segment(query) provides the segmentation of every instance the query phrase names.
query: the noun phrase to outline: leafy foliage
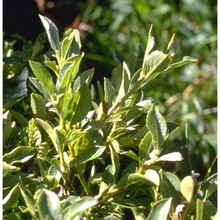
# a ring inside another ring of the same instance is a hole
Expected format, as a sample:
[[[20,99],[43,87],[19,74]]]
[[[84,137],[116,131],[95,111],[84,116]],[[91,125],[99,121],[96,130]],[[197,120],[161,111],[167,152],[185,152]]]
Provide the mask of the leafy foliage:
[[[163,162],[175,164],[184,159],[179,152],[164,152],[163,147],[167,142],[172,131],[176,128],[175,124],[168,123],[157,105],[147,97],[147,92],[158,83],[157,77],[170,70],[197,61],[192,57],[184,57],[176,61],[171,46],[175,38],[173,36],[164,52],[157,48],[155,37],[152,32],[153,26],[149,30],[146,49],[141,67],[135,70],[131,70],[125,61],[118,67],[114,69],[111,78],[105,78],[103,87],[100,82],[96,93],[90,83],[95,69],[90,69],[81,73],[79,67],[84,54],[80,52],[81,44],[78,30],[67,30],[64,34],[64,38],[59,42],[59,34],[55,24],[45,16],[39,16],[45,28],[52,51],[52,57],[46,56],[44,62],[29,60],[29,66],[23,71],[28,71],[30,85],[33,89],[30,95],[30,106],[33,115],[29,120],[21,114],[7,109],[4,114],[4,154],[3,159],[4,187],[3,191],[4,195],[3,206],[5,219],[107,219],[124,219],[130,210],[134,219],[184,219],[189,216],[199,218],[214,218],[217,212],[215,200],[217,185],[216,175],[207,174],[203,182],[198,185],[195,172],[181,179],[175,174],[175,169],[172,174],[163,167]]]

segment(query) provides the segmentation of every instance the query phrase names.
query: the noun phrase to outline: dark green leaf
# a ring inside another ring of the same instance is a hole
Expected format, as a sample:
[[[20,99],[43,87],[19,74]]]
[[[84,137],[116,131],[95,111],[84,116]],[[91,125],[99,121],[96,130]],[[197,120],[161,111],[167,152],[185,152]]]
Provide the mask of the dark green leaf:
[[[205,220],[212,219],[216,213],[217,211],[216,207],[209,201],[205,201],[198,199],[197,198],[196,205],[196,220]]]
[[[28,70],[25,68],[22,72],[21,74],[16,77],[16,81],[15,85],[10,85],[10,86],[3,89],[3,104],[5,108],[7,108],[11,106],[17,102],[15,101],[17,101],[24,96],[27,95],[27,87],[26,83],[28,75]]]

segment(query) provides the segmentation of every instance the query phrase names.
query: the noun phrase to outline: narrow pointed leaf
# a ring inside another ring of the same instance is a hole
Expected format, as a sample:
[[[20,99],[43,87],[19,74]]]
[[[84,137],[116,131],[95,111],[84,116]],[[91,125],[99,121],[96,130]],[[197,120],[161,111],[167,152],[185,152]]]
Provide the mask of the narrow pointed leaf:
[[[55,52],[59,50],[59,33],[57,28],[55,24],[50,20],[48,18],[41,15],[39,15],[40,18],[46,31],[50,44],[52,48]]]
[[[24,146],[19,146],[10,152],[5,154],[3,157],[3,160],[12,165],[16,163],[24,163],[28,161],[29,160],[34,157],[35,153],[35,151],[34,147]]]
[[[167,134],[167,127],[166,122],[164,118],[160,113],[158,108],[153,104],[150,109],[147,116],[146,120],[146,124],[153,138],[153,143],[156,149],[159,149],[162,145],[163,144]]]
[[[184,57],[175,61],[171,64],[170,64],[166,70],[166,71],[172,69],[178,68],[182,66],[186,65],[190,63],[196,62],[198,60],[196,59],[188,56],[184,56]]]
[[[99,146],[97,147],[90,147],[86,149],[82,152],[77,155],[70,163],[70,167],[78,163],[85,163],[91,160],[93,160],[97,158],[102,155],[103,151],[104,152],[106,148],[106,146]]]
[[[74,101],[76,105],[75,111],[71,119],[74,124],[79,122],[84,119],[87,114],[90,110],[92,104],[92,100],[91,93],[86,83],[84,83],[76,93],[75,91],[74,97]]]
[[[39,81],[45,92],[50,96],[54,95],[54,94],[56,91],[55,84],[54,86],[52,77],[46,68],[41,64],[37,62],[33,61],[29,61],[30,63],[31,69],[32,67],[33,72]]]
[[[98,204],[98,200],[92,197],[83,197],[79,200],[74,202],[72,205],[68,206],[63,210],[62,215],[62,219],[68,220],[72,220],[73,219],[78,215],[84,212],[90,208]]]
[[[16,184],[5,197],[3,200],[2,205],[3,203],[3,210],[9,209],[10,208],[18,201],[19,195],[19,191],[18,184]]]
[[[33,196],[29,189],[25,188],[27,187],[21,186],[20,187],[20,191],[23,198],[28,209],[28,210],[32,216],[33,217],[35,217],[35,201]]]

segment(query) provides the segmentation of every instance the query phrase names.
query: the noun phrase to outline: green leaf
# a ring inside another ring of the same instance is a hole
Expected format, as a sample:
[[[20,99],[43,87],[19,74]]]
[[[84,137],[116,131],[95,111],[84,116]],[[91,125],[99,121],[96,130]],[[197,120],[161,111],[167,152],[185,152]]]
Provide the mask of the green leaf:
[[[60,202],[58,196],[53,192],[46,189],[42,189],[37,196],[36,203],[40,219],[43,220],[47,219],[48,220],[60,220],[62,219],[61,215],[61,211]]]
[[[2,204],[3,202],[3,210],[9,209],[10,208],[18,201],[19,195],[19,191],[18,184],[16,184],[10,191],[5,198],[4,197]]]
[[[51,46],[54,51],[57,52],[59,49],[60,48],[59,43],[59,33],[57,28],[55,24],[50,20],[48,18],[41,15],[39,15],[40,18],[47,33],[48,38]]]
[[[173,36],[171,38],[170,42],[168,44],[167,49],[167,53],[171,52],[171,55],[174,56],[176,52],[175,51],[175,34],[173,34]]]
[[[171,162],[179,161],[183,160],[182,155],[178,152],[174,152],[172,153],[166,154],[160,157],[159,157],[158,161],[173,161]]]
[[[181,194],[180,189],[181,191],[180,181],[178,177],[174,174],[169,172],[162,172],[162,178],[160,186],[160,190],[161,194],[163,197],[164,198],[172,197],[173,198],[173,202],[172,202],[175,208],[179,203],[180,205],[181,199]]]
[[[97,204],[98,204],[98,200],[92,197],[86,196],[84,197],[83,197],[77,201],[75,201],[72,205],[68,206],[63,210],[62,215],[62,219],[69,220],[75,219],[75,217],[89,209]]]
[[[45,99],[41,96],[35,93],[32,93],[31,96],[31,107],[34,117],[37,117],[44,120],[46,119],[46,104]]]
[[[91,107],[92,101],[91,93],[86,83],[84,83],[76,93],[75,91],[74,98],[74,102],[76,105],[76,107],[73,115],[71,119],[72,123],[76,124],[77,123],[84,119],[87,114],[89,111]]]
[[[166,71],[172,69],[173,69],[186,65],[190,63],[198,61],[197,60],[197,59],[187,56],[185,56],[177,60],[172,63],[167,67]]]
[[[117,147],[115,147],[115,144],[118,145],[118,143],[115,143],[113,140],[109,146],[111,155],[112,169],[112,174],[114,178],[115,182],[116,182],[118,175],[120,167],[119,158],[118,153],[116,151]]]
[[[18,112],[11,110],[10,109],[10,113],[13,119],[15,119],[22,127],[23,128],[24,128],[28,127],[28,121],[24,115]]]
[[[57,80],[56,86],[59,91],[62,92],[67,91],[65,90],[69,89],[73,82],[78,72],[80,63],[82,59],[83,55],[76,55],[73,57],[71,57],[71,60],[65,63],[62,67],[60,71],[59,76]]]
[[[73,87],[73,94],[76,91],[85,83],[89,86],[90,83],[92,79],[94,72],[94,68],[90,68],[92,69],[89,69],[85,71],[82,74],[81,72],[79,76],[75,81]]]
[[[5,154],[3,157],[3,160],[8,163],[12,164],[19,163],[24,163],[31,159],[35,154],[35,149],[33,147],[25,146],[19,146],[10,152]]]
[[[115,99],[115,94],[113,86],[110,80],[106,78],[104,78],[104,95],[105,93],[104,99],[105,103],[108,103],[110,107],[112,105],[113,101],[114,97]]]
[[[158,74],[166,69],[169,65],[171,61],[170,54],[165,54],[162,52],[157,50],[148,55],[144,61],[144,63],[145,63],[142,71],[144,76],[147,81],[149,81],[155,78]]]
[[[152,138],[151,133],[149,132],[147,132],[141,141],[139,145],[139,149],[138,154],[141,160],[145,160],[149,154],[151,148]]]
[[[158,107],[156,107],[153,103],[147,115],[146,122],[146,124],[153,138],[153,143],[155,147],[155,149],[159,149],[161,147],[165,140],[167,135],[167,127],[166,122],[164,118],[160,113]]]
[[[2,163],[3,167],[3,176],[4,176],[10,173],[16,172],[20,170],[20,167],[17,167],[9,164],[3,161]]]
[[[65,119],[68,115],[68,114],[73,112],[74,108],[73,96],[72,93],[63,93],[65,94],[60,94],[57,96],[55,101],[53,101],[53,104],[56,110],[56,111],[60,118]]]
[[[128,177],[129,184],[142,183],[144,183],[150,185],[159,186],[160,182],[159,176],[157,172],[155,170],[150,169],[146,170],[146,171],[144,175],[143,174],[135,173],[130,174]]]
[[[142,161],[133,151],[129,150],[130,151],[124,151],[119,154],[121,154],[131,158],[141,163]]]
[[[63,150],[63,145],[64,147],[66,133],[63,128],[59,127],[52,128],[50,124],[47,122],[43,120],[37,118],[36,120],[40,125],[47,133],[51,139],[55,148],[58,153],[61,153]]]
[[[33,61],[30,60],[29,62],[33,72],[39,81],[45,92],[50,96],[54,95],[56,91],[55,85],[53,84],[53,80],[50,74],[45,67],[41,64],[37,62]]]
[[[61,57],[64,61],[66,58],[70,48],[75,35],[75,32],[79,30],[71,30],[71,33],[68,33],[68,37],[67,35],[62,41],[61,46]],[[70,31],[68,29],[66,33]]]
[[[193,176],[186,176],[181,182],[181,192],[183,196],[189,204],[191,202],[193,195],[194,191],[195,183],[192,177]]]
[[[46,64],[44,65],[48,66],[52,71],[53,69],[53,71],[57,76],[58,67],[55,61],[47,60],[43,62]]]
[[[115,179],[113,173],[113,167],[112,165],[108,165],[105,169],[102,176],[102,182],[100,183],[99,192],[98,196],[96,197],[100,198],[106,193],[107,193],[112,185],[114,185]]]
[[[26,67],[21,73],[21,74],[15,77],[14,78],[14,79],[16,83],[8,86],[9,87],[4,87],[3,92],[3,102],[4,108],[8,108],[16,103],[16,101],[19,101],[23,96],[27,95],[27,83],[26,83],[28,75],[28,71]]]
[[[106,148],[106,146],[98,146],[96,147],[90,147],[86,149],[82,152],[77,155],[71,162],[70,160],[70,167],[78,163],[82,163],[82,164],[95,159],[102,155],[103,151],[104,152]]]
[[[159,201],[154,204],[150,213],[150,214],[147,219],[152,220],[167,220],[167,219],[171,205],[172,198],[168,198],[170,199],[164,199]]]
[[[131,77],[131,75],[127,65],[124,61],[123,64],[123,69],[121,82],[117,98],[115,102],[117,103],[121,98],[125,96],[125,95],[128,91],[130,81]]]
[[[28,209],[28,210],[32,216],[33,217],[35,217],[35,201],[33,196],[30,191],[30,190],[23,186],[19,186],[21,194],[23,198]]]
[[[155,44],[155,39],[152,32],[153,32],[153,25],[151,25],[150,30],[149,28],[147,43],[145,51],[144,59],[145,61],[147,57],[153,48]]]
[[[215,206],[209,201],[205,201],[198,199],[197,198],[196,205],[196,220],[204,220],[213,219],[210,217],[214,217],[214,214],[215,216],[217,210]]]

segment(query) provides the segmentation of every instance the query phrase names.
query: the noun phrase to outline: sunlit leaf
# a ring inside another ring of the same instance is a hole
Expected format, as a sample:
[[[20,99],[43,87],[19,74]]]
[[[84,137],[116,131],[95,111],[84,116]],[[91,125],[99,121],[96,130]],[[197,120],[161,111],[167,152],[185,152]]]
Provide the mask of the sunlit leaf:
[[[194,191],[195,183],[192,177],[193,176],[186,176],[181,182],[181,192],[183,196],[189,204],[191,202],[193,195]]]
[[[161,147],[165,140],[167,135],[167,127],[166,122],[164,118],[160,113],[158,107],[157,107],[153,104],[150,109],[147,116],[146,120],[146,124],[153,138],[153,143],[156,149],[158,149]]]
[[[150,214],[147,219],[152,220],[167,220],[167,219],[171,205],[172,198],[168,198],[170,199],[164,199],[159,201],[154,204],[150,213]]]
[[[24,146],[19,146],[10,152],[5,154],[2,159],[8,163],[12,164],[19,163],[24,163],[31,159],[35,155],[35,151],[34,147]]]
[[[74,202],[72,205],[68,206],[63,210],[62,215],[62,219],[69,220],[71,220],[78,215],[84,212],[90,208],[98,204],[98,200],[92,197],[82,197],[82,198]]]
[[[3,209],[5,210],[10,208],[18,201],[19,195],[19,191],[18,184],[16,184],[9,192],[7,195],[3,200],[2,205],[3,203]]]
[[[42,220],[46,219],[51,220],[60,220],[62,219],[61,215],[61,211],[60,202],[58,196],[53,192],[46,189],[42,189],[37,196],[36,203],[40,219]]]
[[[95,147],[89,147],[82,152],[70,162],[70,166],[72,166],[78,163],[84,163],[97,158],[105,151],[106,147],[107,146],[99,146]]]
[[[44,16],[40,15],[39,16],[47,33],[48,38],[51,46],[52,48],[55,52],[59,50],[60,46],[59,45],[59,34],[58,30],[56,26],[51,20]]]

